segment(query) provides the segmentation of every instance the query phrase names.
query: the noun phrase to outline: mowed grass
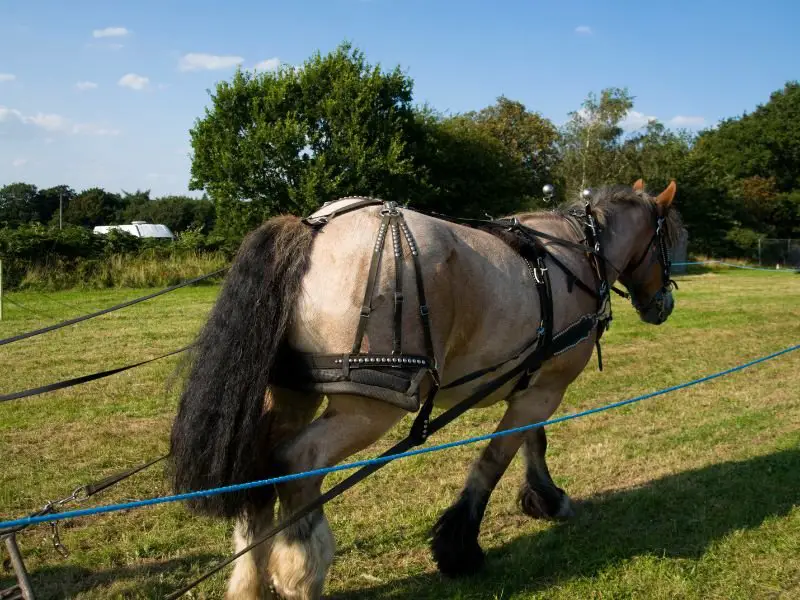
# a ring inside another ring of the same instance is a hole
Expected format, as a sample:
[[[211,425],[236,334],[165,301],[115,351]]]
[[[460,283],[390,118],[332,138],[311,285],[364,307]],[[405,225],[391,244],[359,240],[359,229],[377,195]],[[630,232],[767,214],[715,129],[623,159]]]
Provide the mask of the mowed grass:
[[[550,468],[555,480],[577,501],[578,515],[568,524],[529,520],[516,508],[516,492],[524,474],[521,458],[517,456],[491,498],[479,539],[488,557],[483,572],[457,582],[438,575],[428,549],[428,529],[458,494],[471,463],[485,443],[407,459],[390,464],[325,508],[339,546],[325,592],[332,598],[800,598],[800,351],[698,386],[548,428]],[[614,297],[615,321],[604,339],[604,372],[593,361],[570,389],[557,415],[601,405],[693,379],[800,343],[800,275],[716,269],[678,277],[677,308],[668,322],[658,328],[640,322],[629,304]],[[167,387],[179,359],[169,358],[86,385],[0,405],[0,515],[5,519],[23,515],[87,482],[166,452],[177,392]],[[38,598],[160,598],[230,553],[230,524],[194,516],[176,503],[139,510],[77,519],[61,525],[61,539],[71,554],[63,559],[52,549],[49,526],[31,527],[18,537]],[[181,290],[116,313],[0,348],[0,394],[150,358],[190,342],[215,299],[217,286]],[[128,289],[93,292],[13,293],[10,299],[42,315],[38,317],[6,302],[0,338],[128,299],[151,290]],[[171,493],[159,465],[91,499],[88,505],[123,501]],[[438,443],[493,431],[503,410],[501,406],[469,412],[428,442]],[[194,590],[194,598],[221,598],[229,568]],[[407,433],[410,415],[382,441],[351,459],[374,456]],[[326,479],[326,487],[348,475],[340,472]],[[2,571],[2,586],[11,583],[10,570]]]

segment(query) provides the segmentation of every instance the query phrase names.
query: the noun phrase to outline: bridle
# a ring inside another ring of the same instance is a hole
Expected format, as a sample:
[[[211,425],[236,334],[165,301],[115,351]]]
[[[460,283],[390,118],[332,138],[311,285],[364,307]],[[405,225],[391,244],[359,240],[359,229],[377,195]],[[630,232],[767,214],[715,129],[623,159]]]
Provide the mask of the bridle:
[[[643,304],[638,301],[635,294],[631,294],[631,302],[639,312],[645,312],[657,303],[662,303],[658,310],[663,310],[663,299],[666,294],[671,292],[673,288],[678,289],[677,283],[671,279],[671,257],[668,242],[667,220],[665,215],[656,215],[654,233],[641,257],[629,264],[625,271],[631,275],[637,271],[648,256],[652,256],[654,250],[656,254],[656,259],[660,262],[662,284],[660,289],[653,296],[647,304]],[[652,257],[648,265],[648,268],[652,263]]]

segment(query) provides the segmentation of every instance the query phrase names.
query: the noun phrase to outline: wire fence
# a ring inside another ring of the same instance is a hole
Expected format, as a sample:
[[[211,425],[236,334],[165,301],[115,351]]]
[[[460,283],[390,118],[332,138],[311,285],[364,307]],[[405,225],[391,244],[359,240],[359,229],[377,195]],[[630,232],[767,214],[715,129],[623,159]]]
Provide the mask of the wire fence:
[[[759,239],[757,253],[757,261],[760,266],[771,266],[774,268],[800,268],[800,240],[794,239],[768,239]]]

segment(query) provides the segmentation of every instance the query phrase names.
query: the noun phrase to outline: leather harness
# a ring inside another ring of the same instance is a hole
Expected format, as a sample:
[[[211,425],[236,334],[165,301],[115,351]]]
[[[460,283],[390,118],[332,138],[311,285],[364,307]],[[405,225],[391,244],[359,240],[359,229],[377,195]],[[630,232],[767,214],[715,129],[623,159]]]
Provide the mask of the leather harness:
[[[452,222],[460,223],[492,233],[513,247],[526,263],[533,277],[541,305],[541,319],[534,338],[512,356],[498,364],[475,371],[442,386],[433,344],[429,308],[427,304],[418,247],[402,212],[395,202],[365,197],[353,197],[325,203],[322,210],[302,221],[318,231],[337,216],[369,206],[383,205],[358,324],[350,352],[338,354],[303,353],[286,348],[281,353],[274,383],[288,388],[330,394],[351,394],[382,400],[412,412],[420,411],[412,427],[412,434],[419,444],[426,439],[434,399],[439,389],[455,388],[497,370],[528,353],[517,366],[494,380],[485,383],[469,397],[448,411],[449,420],[462,413],[516,376],[521,375],[512,391],[525,389],[533,376],[545,361],[572,348],[589,337],[595,328],[599,365],[602,370],[599,339],[611,323],[610,289],[626,297],[630,295],[609,286],[606,274],[606,260],[601,251],[598,227],[589,203],[586,203],[584,218],[585,244],[564,240],[521,224],[516,218],[488,220],[455,218],[431,212],[415,211]],[[372,309],[372,299],[379,273],[386,239],[391,232],[394,255],[395,279],[392,349],[388,352],[362,352],[362,342]],[[559,332],[553,333],[553,298],[546,259],[567,274],[569,292],[575,285],[597,299],[597,312],[583,316]],[[408,246],[413,262],[425,348],[425,355],[403,353],[402,349],[403,275],[403,241]],[[592,289],[545,248],[540,238],[580,250],[588,255],[595,277],[596,289]],[[669,284],[669,261],[664,238],[665,222],[659,218],[656,234],[651,242],[659,240],[661,253],[658,257],[664,267],[665,286]],[[427,373],[431,378],[431,387],[420,410],[420,386]],[[346,200],[347,204],[337,210],[336,205]],[[650,244],[645,254],[637,263],[637,267],[650,250]]]

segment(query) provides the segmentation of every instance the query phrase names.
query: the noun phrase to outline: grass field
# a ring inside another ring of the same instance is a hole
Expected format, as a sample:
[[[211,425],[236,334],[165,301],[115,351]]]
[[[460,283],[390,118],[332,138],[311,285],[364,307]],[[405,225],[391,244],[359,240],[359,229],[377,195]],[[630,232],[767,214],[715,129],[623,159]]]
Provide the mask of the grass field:
[[[575,520],[556,524],[529,520],[514,506],[523,464],[517,456],[492,497],[479,538],[488,556],[485,570],[465,580],[447,581],[436,572],[426,544],[429,527],[456,496],[481,444],[394,462],[326,508],[339,547],[326,590],[332,598],[498,598],[800,598],[800,351],[709,383],[550,428],[549,470],[579,505]],[[800,275],[716,270],[678,277],[677,308],[668,322],[658,328],[641,323],[630,306],[614,297],[615,323],[605,337],[603,374],[593,361],[570,390],[557,415],[597,406],[716,372],[800,342]],[[0,514],[5,519],[25,514],[89,481],[165,452],[177,394],[166,387],[177,361],[174,357],[82,386],[29,399],[0,404]],[[61,538],[71,555],[61,559],[53,550],[47,525],[28,529],[19,538],[39,598],[159,598],[230,552],[230,525],[192,516],[178,503],[123,513],[83,518],[61,525]],[[0,348],[0,394],[153,357],[189,342],[212,304],[217,286],[182,290],[103,317]],[[112,304],[149,291],[128,289],[91,292],[15,293],[9,297],[41,317],[6,302],[0,338]],[[153,468],[92,499],[92,503],[110,503],[170,493],[160,468]],[[468,413],[430,441],[437,444],[493,430],[503,407]],[[229,570],[196,588],[194,598],[220,598]],[[374,456],[407,433],[409,417],[385,439],[355,458]],[[327,486],[345,477],[344,473],[327,478]],[[1,587],[12,581],[5,569]]]

